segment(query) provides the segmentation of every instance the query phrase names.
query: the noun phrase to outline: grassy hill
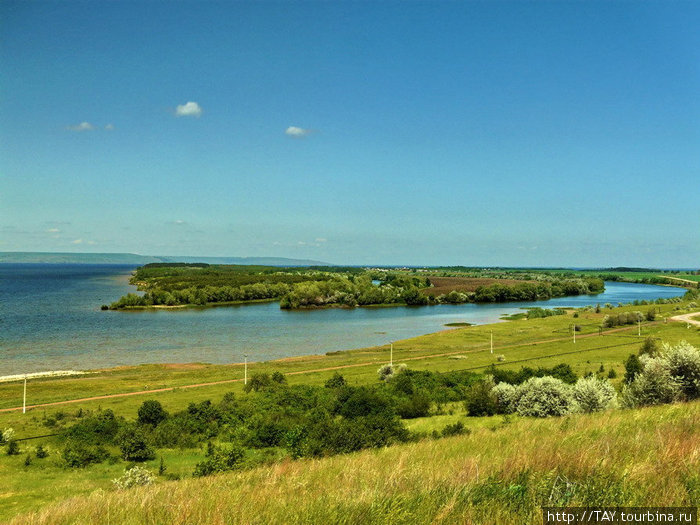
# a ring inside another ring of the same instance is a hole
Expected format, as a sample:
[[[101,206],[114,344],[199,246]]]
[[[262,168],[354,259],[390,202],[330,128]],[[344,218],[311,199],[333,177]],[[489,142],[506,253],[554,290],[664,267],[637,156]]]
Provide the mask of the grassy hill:
[[[694,506],[700,504],[700,402],[543,420],[491,418],[490,423],[465,435],[316,460],[288,461],[243,472],[159,484],[139,489],[98,491],[88,496],[69,499],[32,514],[15,518],[11,524],[130,525],[149,523],[186,524],[239,524],[248,523],[283,524],[347,523],[360,524],[497,523],[503,525],[541,522],[541,506],[645,506]]]

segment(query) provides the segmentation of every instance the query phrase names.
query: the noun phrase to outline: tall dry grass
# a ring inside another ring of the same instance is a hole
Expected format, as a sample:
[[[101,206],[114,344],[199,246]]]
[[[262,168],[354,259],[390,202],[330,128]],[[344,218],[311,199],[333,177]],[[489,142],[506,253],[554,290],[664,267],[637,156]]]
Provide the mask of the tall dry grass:
[[[287,461],[270,467],[206,478],[160,483],[154,486],[122,491],[98,491],[87,497],[69,499],[32,514],[17,517],[11,524],[56,524],[87,525],[110,524],[187,525],[363,523],[496,523],[503,525],[541,522],[540,505],[620,505],[679,506],[698,505],[700,498],[700,402],[632,410],[543,420],[523,420],[501,423],[494,430],[484,429],[465,436],[425,441],[373,451],[316,460]]]

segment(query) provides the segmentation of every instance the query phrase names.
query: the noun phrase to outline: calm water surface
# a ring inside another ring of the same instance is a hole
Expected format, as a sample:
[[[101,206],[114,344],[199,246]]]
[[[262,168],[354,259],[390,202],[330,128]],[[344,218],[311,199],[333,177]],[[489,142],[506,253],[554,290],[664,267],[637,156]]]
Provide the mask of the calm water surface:
[[[277,302],[229,307],[126,312],[100,311],[100,307],[135,289],[127,283],[134,266],[110,265],[78,265],[0,264],[0,375],[60,369],[84,369],[157,362],[199,362],[222,363],[242,361],[245,352],[251,360],[264,360],[377,345],[445,329],[444,324],[452,322],[488,323],[498,321],[501,315],[513,313],[526,306],[554,307],[626,302],[683,295],[684,289],[658,286],[607,282],[605,292],[596,296],[576,296],[529,303],[472,304],[417,307],[334,309],[299,311],[280,310]]]

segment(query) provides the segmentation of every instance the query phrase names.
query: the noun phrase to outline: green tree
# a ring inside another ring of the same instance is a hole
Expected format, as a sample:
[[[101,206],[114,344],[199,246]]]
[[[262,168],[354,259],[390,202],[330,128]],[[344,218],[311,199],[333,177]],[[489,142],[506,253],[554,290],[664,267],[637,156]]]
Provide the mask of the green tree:
[[[625,362],[625,374],[624,379],[625,383],[631,383],[640,372],[642,372],[643,368],[642,364],[639,358],[636,354],[631,354]]]
[[[156,400],[145,400],[138,410],[138,422],[142,424],[147,424],[152,426],[156,426],[161,422],[167,418],[168,414],[163,408],[160,402]]]

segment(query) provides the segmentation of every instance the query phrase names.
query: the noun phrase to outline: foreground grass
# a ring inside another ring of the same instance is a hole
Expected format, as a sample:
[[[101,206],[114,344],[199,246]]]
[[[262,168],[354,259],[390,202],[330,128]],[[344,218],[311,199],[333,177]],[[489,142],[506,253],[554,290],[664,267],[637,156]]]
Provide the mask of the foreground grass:
[[[471,434],[316,460],[289,461],[248,471],[197,479],[160,483],[149,487],[120,491],[107,489],[52,505],[38,512],[16,517],[11,524],[131,524],[342,523],[492,523],[507,524],[541,523],[541,505],[696,506],[700,501],[700,402],[543,420],[519,419],[489,427],[475,428]]]

